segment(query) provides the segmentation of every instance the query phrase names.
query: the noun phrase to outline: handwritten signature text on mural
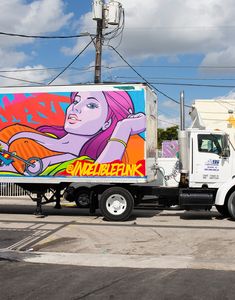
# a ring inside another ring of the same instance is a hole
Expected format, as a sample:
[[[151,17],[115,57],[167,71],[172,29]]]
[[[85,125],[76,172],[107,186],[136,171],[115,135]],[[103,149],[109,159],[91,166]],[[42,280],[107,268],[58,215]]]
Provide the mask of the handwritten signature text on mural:
[[[141,176],[141,177],[145,176],[143,168],[143,166],[141,163],[135,164],[114,163],[106,164],[102,164],[86,162],[77,161],[75,164],[71,164],[67,166],[66,171],[66,173],[72,176],[114,176],[112,177],[119,176]]]

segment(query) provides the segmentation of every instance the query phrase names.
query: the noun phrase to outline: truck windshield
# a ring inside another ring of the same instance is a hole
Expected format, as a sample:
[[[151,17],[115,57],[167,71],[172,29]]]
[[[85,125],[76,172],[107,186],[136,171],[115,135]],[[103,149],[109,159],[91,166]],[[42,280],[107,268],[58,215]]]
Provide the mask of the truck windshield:
[[[223,135],[209,134],[199,134],[198,137],[198,151],[201,152],[207,152],[211,153],[220,154],[222,153],[223,143],[222,141]]]

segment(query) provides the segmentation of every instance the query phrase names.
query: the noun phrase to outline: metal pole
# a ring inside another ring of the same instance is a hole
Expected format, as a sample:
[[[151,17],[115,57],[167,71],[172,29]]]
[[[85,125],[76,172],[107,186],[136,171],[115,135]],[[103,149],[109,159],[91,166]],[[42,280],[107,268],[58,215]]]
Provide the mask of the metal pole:
[[[184,103],[184,91],[181,91],[180,94],[180,130],[185,130],[185,113],[184,106],[185,108]]]
[[[103,33],[102,35],[103,23],[103,19],[99,19],[98,21],[97,19],[97,31],[95,47],[96,47],[96,51],[95,68],[95,75],[94,82],[96,83],[100,83],[101,81],[101,64],[102,46],[102,39]]]

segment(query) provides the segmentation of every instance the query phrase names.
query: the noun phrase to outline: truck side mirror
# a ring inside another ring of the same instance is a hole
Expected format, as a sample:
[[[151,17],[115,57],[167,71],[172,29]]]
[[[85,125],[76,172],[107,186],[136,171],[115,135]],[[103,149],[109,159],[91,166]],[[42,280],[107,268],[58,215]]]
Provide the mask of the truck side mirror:
[[[228,148],[225,149],[224,148],[220,154],[220,156],[226,158],[226,157],[230,157],[230,149]]]
[[[222,138],[222,150],[220,156],[225,158],[230,157],[230,149],[229,144],[230,142],[229,137],[226,133]]]

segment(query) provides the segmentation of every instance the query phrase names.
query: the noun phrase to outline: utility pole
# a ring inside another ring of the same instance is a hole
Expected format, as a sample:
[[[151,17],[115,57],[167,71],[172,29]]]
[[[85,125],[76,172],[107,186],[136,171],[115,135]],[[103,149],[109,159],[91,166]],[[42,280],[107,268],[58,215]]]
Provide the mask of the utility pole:
[[[180,130],[185,130],[185,111],[184,107],[185,109],[184,100],[184,91],[181,91],[180,94]]]
[[[93,16],[93,20],[97,21],[96,39],[95,44],[96,51],[95,64],[95,71],[94,82],[97,83],[101,83],[101,68],[102,52],[103,30],[104,27],[108,27],[108,24],[113,25],[118,25],[120,20],[120,12],[122,8],[121,4],[118,2],[114,0],[110,0],[109,4],[104,4],[104,0],[94,0],[92,4]]]
[[[96,83],[100,83],[101,81],[101,64],[102,48],[103,24],[103,20],[97,20],[97,29],[95,46],[96,50],[95,67],[95,75],[94,82]]]
[[[93,7],[93,20],[97,21],[96,39],[95,44],[96,55],[95,60],[95,73],[94,82],[96,83],[100,83],[101,81],[101,65],[102,47],[103,29],[104,9],[104,5],[103,0],[94,0],[92,5]]]

